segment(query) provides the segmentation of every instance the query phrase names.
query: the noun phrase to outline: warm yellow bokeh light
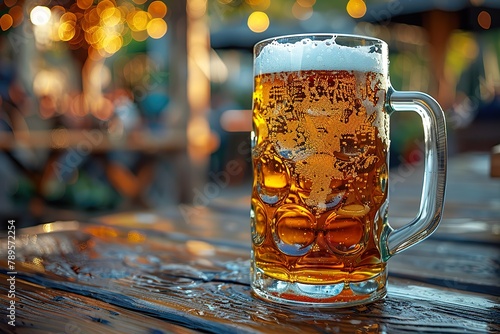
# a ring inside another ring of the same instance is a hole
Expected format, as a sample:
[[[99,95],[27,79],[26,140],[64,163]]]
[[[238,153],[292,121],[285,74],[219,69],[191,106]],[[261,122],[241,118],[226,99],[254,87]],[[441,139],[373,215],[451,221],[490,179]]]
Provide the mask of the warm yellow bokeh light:
[[[107,9],[113,8],[115,7],[114,3],[108,0],[103,0],[98,3],[96,7],[98,15],[101,16],[103,12]]]
[[[110,7],[101,12],[100,16],[102,23],[106,25],[111,27],[116,25],[123,21],[122,15],[121,11],[117,8],[113,7]]]
[[[154,18],[148,23],[147,28],[148,35],[154,39],[158,39],[162,37],[166,34],[167,30],[167,24],[163,19],[159,18]]]
[[[33,24],[39,26],[47,24],[50,20],[51,16],[51,12],[49,8],[44,6],[36,6],[31,10],[30,15],[30,19]]]
[[[259,33],[266,31],[268,28],[270,23],[269,18],[266,13],[259,11],[255,11],[248,17],[247,24],[250,30],[254,32]]]
[[[93,30],[91,34],[87,34],[89,35],[87,41],[91,44],[95,46],[97,46],[97,48],[101,48],[102,47],[98,44],[100,43],[105,39],[106,35],[106,33],[103,28],[99,27],[98,27],[94,30]]]
[[[67,12],[61,16],[60,21],[62,22],[66,22],[70,21],[75,22],[77,21],[77,18],[75,14],[70,12]]]
[[[75,26],[72,21],[60,23],[58,30],[58,36],[61,41],[70,41],[75,35]]]
[[[110,54],[113,54],[120,50],[120,49],[123,45],[123,40],[120,34],[111,34],[107,36],[106,36],[103,41],[103,47],[106,52]]]
[[[96,60],[111,56],[134,40],[142,43],[149,38],[158,39],[163,37],[167,32],[168,28],[165,18],[169,9],[163,0],[134,0],[130,1],[114,0],[74,0],[68,8],[58,5],[52,6],[50,10],[48,5],[39,5],[32,8],[29,13],[29,18],[34,25],[39,26],[46,25],[44,29],[47,42],[68,42],[69,48],[75,50],[85,46],[87,41],[89,47],[89,57]],[[20,24],[23,19],[23,7],[16,5],[16,0],[7,0],[13,6],[9,12],[0,13],[0,31],[5,31]],[[189,0],[187,4],[206,7],[207,0]],[[271,0],[255,0],[265,2]],[[42,28],[36,28],[39,32]],[[50,3],[46,1],[42,3]]]
[[[5,14],[1,16],[0,21],[0,28],[4,31],[5,31],[12,27],[14,21],[11,15],[7,14]]]
[[[167,13],[167,6],[161,1],[153,1],[148,7],[148,11],[150,15],[154,18],[164,18]]]
[[[34,93],[38,96],[50,95],[55,96],[60,96],[64,90],[65,81],[64,76],[62,73],[55,70],[40,70],[35,76],[33,80],[33,89]]]
[[[147,26],[150,18],[148,13],[140,10],[133,13],[127,17],[127,21],[129,26],[131,30],[136,31],[143,31],[147,29]]]
[[[359,18],[363,17],[366,13],[367,9],[366,5],[363,0],[349,0],[348,5],[347,3],[346,9],[349,15],[354,18]]]

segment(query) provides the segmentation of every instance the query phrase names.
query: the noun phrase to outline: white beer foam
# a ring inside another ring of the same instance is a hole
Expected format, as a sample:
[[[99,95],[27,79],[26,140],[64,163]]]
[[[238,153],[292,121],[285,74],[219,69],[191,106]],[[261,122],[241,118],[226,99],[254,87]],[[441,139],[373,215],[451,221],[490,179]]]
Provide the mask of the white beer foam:
[[[384,59],[385,52],[379,53],[371,51],[372,46],[364,46],[350,47],[337,44],[334,37],[326,40],[312,40],[307,38],[295,43],[291,43],[281,44],[275,41],[263,47],[260,53],[255,60],[255,74],[274,73],[307,70],[342,70],[368,72],[377,72],[385,75],[387,72],[387,59]]]

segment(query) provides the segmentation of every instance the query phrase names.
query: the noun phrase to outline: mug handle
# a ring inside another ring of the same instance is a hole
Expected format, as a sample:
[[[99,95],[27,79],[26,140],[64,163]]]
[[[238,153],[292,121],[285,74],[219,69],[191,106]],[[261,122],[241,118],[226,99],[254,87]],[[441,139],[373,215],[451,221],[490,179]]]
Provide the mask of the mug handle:
[[[419,92],[403,92],[397,91],[390,87],[388,91],[388,107],[389,115],[393,112],[408,111],[416,112],[421,116],[423,125],[425,149],[423,187],[419,210],[418,214],[411,222],[400,228],[396,229],[389,227],[389,233],[384,243],[386,248],[386,259],[429,237],[437,228],[441,219],[444,201],[447,167],[447,147],[446,126],[444,114],[439,104],[429,95]]]

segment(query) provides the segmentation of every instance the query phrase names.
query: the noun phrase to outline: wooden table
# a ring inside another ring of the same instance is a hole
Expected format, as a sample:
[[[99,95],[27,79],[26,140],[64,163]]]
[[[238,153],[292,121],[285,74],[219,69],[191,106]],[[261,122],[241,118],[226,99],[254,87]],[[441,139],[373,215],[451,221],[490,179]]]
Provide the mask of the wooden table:
[[[444,219],[438,231],[429,239],[390,260],[388,296],[384,300],[360,307],[332,310],[310,308],[292,308],[268,303],[252,296],[249,285],[249,262],[250,244],[247,195],[227,201],[218,200],[205,207],[180,206],[157,212],[126,213],[104,217],[92,222],[56,222],[16,231],[15,299],[9,297],[9,273],[6,238],[0,240],[0,332],[5,333],[328,333],[500,333],[500,249],[500,179],[493,179],[488,176],[486,155],[466,155],[450,160],[448,193]],[[418,182],[419,166],[413,166],[415,171],[405,176],[405,180],[391,188],[391,221],[396,225],[407,221],[415,212],[419,194]],[[15,300],[15,328],[8,325],[10,311],[6,308]]]

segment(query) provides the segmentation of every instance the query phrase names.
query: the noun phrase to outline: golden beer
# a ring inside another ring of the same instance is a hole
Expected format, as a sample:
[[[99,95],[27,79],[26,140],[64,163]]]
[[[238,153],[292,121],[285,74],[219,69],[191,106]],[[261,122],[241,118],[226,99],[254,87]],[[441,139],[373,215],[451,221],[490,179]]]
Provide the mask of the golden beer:
[[[252,235],[255,266],[261,274],[284,281],[312,284],[333,284],[368,280],[380,274],[385,268],[378,245],[386,216],[384,205],[387,195],[387,135],[384,122],[385,87],[381,87],[383,80],[380,74],[374,72],[307,70],[296,72],[266,73],[255,77],[254,104],[253,114],[255,139],[252,153],[254,176],[252,199]]]

